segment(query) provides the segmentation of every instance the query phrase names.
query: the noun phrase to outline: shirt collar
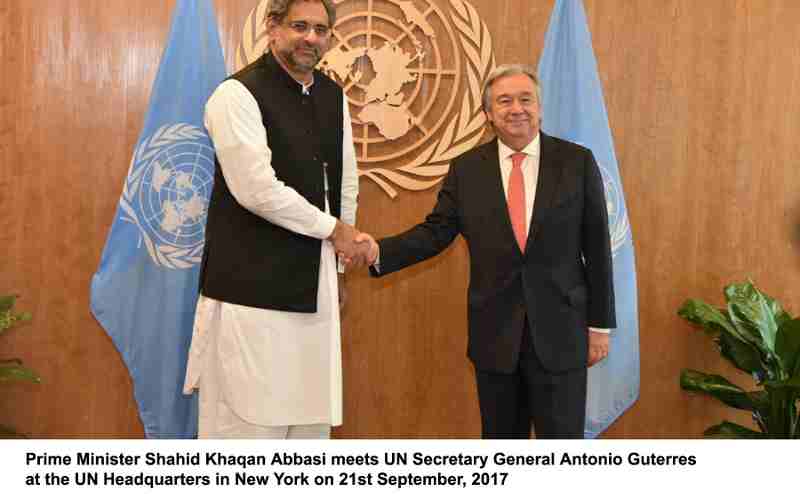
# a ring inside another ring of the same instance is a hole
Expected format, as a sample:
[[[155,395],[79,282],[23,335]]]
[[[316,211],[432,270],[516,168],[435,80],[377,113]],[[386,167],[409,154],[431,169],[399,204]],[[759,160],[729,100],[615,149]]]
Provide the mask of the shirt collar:
[[[538,132],[534,139],[520,151],[529,156],[538,156],[540,153],[540,135]],[[498,138],[498,145],[499,155],[501,162],[509,158],[509,157],[517,152],[502,142],[502,140]]]

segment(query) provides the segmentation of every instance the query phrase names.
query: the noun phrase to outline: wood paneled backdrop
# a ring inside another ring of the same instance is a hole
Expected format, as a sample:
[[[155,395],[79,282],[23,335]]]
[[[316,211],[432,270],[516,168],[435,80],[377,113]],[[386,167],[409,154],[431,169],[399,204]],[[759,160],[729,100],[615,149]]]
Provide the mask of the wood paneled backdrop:
[[[720,301],[723,284],[750,277],[797,312],[800,308],[796,287],[800,282],[800,71],[800,4],[794,0],[585,0],[629,209],[637,257],[640,310],[641,398],[604,436],[611,438],[691,438],[722,417],[745,420],[706,399],[681,393],[676,382],[680,369],[687,366],[737,375],[733,369],[721,363],[711,343],[674,315],[687,296]],[[100,258],[143,118],[168,29],[172,0],[4,0],[0,5],[0,293],[21,293],[20,308],[34,313],[34,321],[0,339],[0,357],[19,356],[44,376],[42,385],[0,385],[0,419],[37,438],[111,438],[143,436],[127,371],[110,340],[88,312],[89,282]],[[334,433],[340,438],[466,438],[479,436],[479,420],[471,368],[465,356],[466,249],[460,241],[441,256],[392,277],[371,281],[364,272],[350,275],[351,302],[344,321],[345,424]],[[491,30],[497,62],[537,62],[553,0],[470,0]],[[362,180],[358,226],[379,236],[397,232],[419,221],[434,203],[435,191],[402,194],[392,202],[370,181]],[[215,5],[229,69],[245,18],[258,0],[216,0]]]

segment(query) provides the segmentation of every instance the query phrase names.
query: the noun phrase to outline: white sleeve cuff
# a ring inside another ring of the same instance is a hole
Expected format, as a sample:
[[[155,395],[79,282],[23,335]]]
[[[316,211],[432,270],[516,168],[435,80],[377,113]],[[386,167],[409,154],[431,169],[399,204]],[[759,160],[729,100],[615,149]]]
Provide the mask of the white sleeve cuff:
[[[315,225],[307,234],[312,237],[324,240],[331,236],[335,228],[337,220],[334,216],[321,212],[321,210]]]

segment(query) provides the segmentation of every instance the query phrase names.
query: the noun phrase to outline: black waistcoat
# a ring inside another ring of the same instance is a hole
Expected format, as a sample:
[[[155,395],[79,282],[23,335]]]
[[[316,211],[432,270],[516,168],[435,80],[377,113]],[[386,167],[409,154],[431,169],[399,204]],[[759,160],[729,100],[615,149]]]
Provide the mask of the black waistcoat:
[[[250,212],[239,204],[229,190],[217,160],[214,185],[209,206],[205,245],[200,277],[200,290],[206,296],[226,302],[259,308],[296,312],[316,313],[321,240],[297,234],[274,224]],[[278,178],[323,211],[325,207],[324,172],[328,174],[330,213],[339,218],[341,207],[343,117],[343,94],[339,85],[316,70],[310,95],[303,95],[299,84],[286,73],[271,54],[267,54],[232,76],[246,87],[258,103],[272,153],[271,164]]]

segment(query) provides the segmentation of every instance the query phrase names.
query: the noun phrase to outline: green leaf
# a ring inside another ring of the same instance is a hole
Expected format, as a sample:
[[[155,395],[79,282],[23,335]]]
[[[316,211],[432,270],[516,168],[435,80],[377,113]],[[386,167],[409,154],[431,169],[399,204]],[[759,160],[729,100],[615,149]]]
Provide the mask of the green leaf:
[[[751,344],[734,337],[727,333],[720,333],[718,341],[720,348],[721,355],[733,363],[737,368],[750,374],[764,375],[766,371],[763,366],[761,360],[761,356],[758,348]]]
[[[12,327],[17,323],[27,321],[31,319],[31,314],[26,312],[24,313],[18,313],[14,314],[9,311],[4,312],[0,311],[0,335],[8,329]]]
[[[18,362],[12,362],[10,363],[5,363],[0,366],[0,382],[24,381],[38,383],[42,382],[40,376],[34,371],[23,366]]]
[[[800,376],[797,376],[790,379],[779,381],[768,381],[763,384],[769,390],[787,389],[796,391],[800,391]]]
[[[779,328],[776,337],[775,349],[778,357],[782,363],[784,369],[789,377],[795,377],[800,376],[800,318],[784,322]]]
[[[725,288],[725,293],[728,304],[728,313],[739,332],[761,348],[764,353],[774,354],[775,338],[778,328],[774,314],[766,299],[751,282],[739,284],[732,284]]]
[[[754,413],[762,417],[769,413],[771,405],[771,398],[768,392],[763,390],[755,391],[746,392],[748,399],[753,405]]]
[[[735,385],[719,375],[712,375],[689,369],[685,369],[681,372],[680,381],[681,388],[688,391],[703,393],[711,396],[719,400],[727,405],[735,408],[754,412],[761,411],[761,407],[759,402],[754,401],[754,396],[752,396],[741,388]]]
[[[15,295],[8,295],[6,296],[0,296],[0,312],[10,311],[13,307],[17,296]]]
[[[720,310],[700,300],[694,299],[687,299],[678,311],[679,316],[692,323],[702,326],[708,334],[716,336],[723,332],[728,333],[740,339],[741,339],[736,330],[730,323]]]
[[[721,439],[764,439],[768,437],[765,434],[755,431],[734,423],[725,421],[704,431],[704,436],[708,438]]]
[[[787,312],[784,309],[779,302],[763,292],[760,292],[766,301],[772,313],[774,314],[776,322],[779,328],[783,323],[792,320],[792,316]]]

